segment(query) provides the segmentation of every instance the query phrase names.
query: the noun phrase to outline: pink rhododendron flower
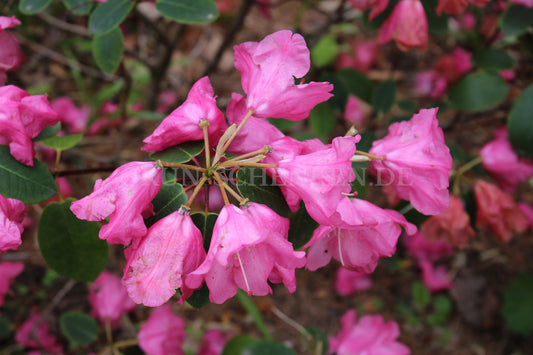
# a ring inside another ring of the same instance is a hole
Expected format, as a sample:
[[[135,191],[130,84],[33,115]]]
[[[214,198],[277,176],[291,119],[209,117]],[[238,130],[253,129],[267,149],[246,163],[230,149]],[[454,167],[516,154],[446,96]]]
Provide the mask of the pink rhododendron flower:
[[[355,155],[355,144],[360,140],[360,136],[355,137],[336,137],[332,143],[319,150],[279,161],[276,171],[279,181],[302,199],[311,217],[320,223],[327,224],[331,215],[335,212],[337,205],[343,198],[343,193],[349,193],[351,189],[349,182],[354,180],[355,176],[350,159]]]
[[[55,355],[62,354],[61,346],[58,343],[56,338],[49,332],[49,325],[46,321],[41,319],[41,313],[34,311],[32,314],[22,325],[16,332],[15,337],[16,342],[25,348],[38,349],[46,352],[46,354]]]
[[[518,203],[518,206],[527,219],[528,221],[529,226],[528,229],[532,229],[533,227],[533,207],[530,206],[530,205],[523,202],[519,202],[521,203]]]
[[[21,23],[15,16],[9,17],[4,16],[0,16],[0,31],[4,30],[5,29],[14,27],[21,24]]]
[[[468,0],[439,0],[436,11],[439,16],[444,12],[451,15],[456,15],[462,13],[466,8],[468,4]]]
[[[313,271],[326,265],[333,258],[337,260],[345,267],[365,273],[371,273],[377,265],[378,259],[383,256],[392,256],[396,249],[396,245],[403,226],[409,235],[416,232],[416,227],[406,221],[402,215],[395,211],[382,209],[367,201],[354,198],[345,197],[338,205],[336,213],[330,218],[330,224],[320,226],[315,230],[311,239],[302,249],[308,249],[306,268]]]
[[[477,180],[474,186],[474,193],[476,201],[477,210],[476,223],[476,228],[487,226],[494,235],[501,241],[507,242],[512,239],[514,232],[522,233],[528,228],[528,220],[511,196],[504,192],[494,185],[481,180]]]
[[[151,135],[143,140],[145,144],[141,149],[148,152],[159,151],[192,140],[203,140],[203,131],[200,124],[203,119],[210,123],[208,130],[210,142],[216,143],[222,134],[226,126],[223,113],[217,107],[213,89],[208,77],[203,77],[196,82],[191,89],[185,102],[164,119]]]
[[[70,209],[78,218],[90,221],[99,221],[109,217],[109,222],[102,227],[99,234],[100,238],[106,240],[111,244],[118,244],[129,245],[132,240],[136,240],[145,235],[147,230],[141,213],[151,206],[151,202],[161,188],[162,182],[162,169],[158,168],[154,162],[130,162],[118,168],[105,180],[98,179],[95,183],[94,190],[90,195],[72,203]]]
[[[401,0],[396,6],[388,19],[384,22],[379,30],[378,37],[379,43],[383,44],[393,39],[401,50],[407,50],[411,48],[418,48],[422,51],[425,51],[428,39],[428,25],[426,15],[424,9],[420,0]]]
[[[437,99],[443,96],[446,91],[448,87],[448,84],[445,77],[440,74],[435,70],[431,70],[419,72],[415,74],[415,85],[414,90],[416,94],[422,97],[426,97],[432,99]]]
[[[510,81],[514,80],[516,78],[516,74],[514,70],[513,69],[509,69],[507,70],[503,70],[499,72],[499,74],[504,80],[509,82]]]
[[[362,11],[371,10],[369,17],[370,21],[386,9],[388,4],[389,0],[349,0],[350,4],[355,8]]]
[[[369,289],[372,285],[372,280],[368,274],[361,272],[349,270],[341,266],[337,269],[334,287],[337,293],[342,296],[349,296],[359,291],[363,291]]]
[[[182,347],[186,337],[185,330],[185,323],[183,319],[178,316],[173,314],[170,303],[153,309],[147,322],[142,327],[138,334],[139,346],[147,355],[180,355],[184,354]]]
[[[4,84],[6,80],[6,71],[13,69],[19,66],[23,59],[23,55],[17,38],[12,34],[4,30],[21,24],[19,20],[14,17],[8,17],[0,16],[0,85]]]
[[[162,114],[167,112],[170,108],[172,106],[175,104],[178,98],[175,92],[171,90],[163,90],[158,96],[158,107],[156,108],[156,112]]]
[[[9,145],[11,155],[20,162],[33,167],[34,148],[31,139],[36,137],[45,127],[56,124],[58,120],[57,114],[53,111],[48,102],[46,95],[30,95],[25,91],[15,86],[10,85],[0,87],[0,145]]]
[[[497,130],[494,140],[483,146],[479,153],[482,158],[482,165],[490,174],[502,189],[506,192],[511,193],[515,191],[520,183],[528,180],[533,174],[533,162],[526,158],[519,158],[509,142],[507,128],[504,126]]]
[[[89,301],[92,307],[92,314],[96,316],[104,325],[108,319],[111,324],[117,326],[121,316],[126,313],[134,309],[136,305],[129,297],[119,277],[107,271],[103,271],[94,282],[89,289]]]
[[[441,265],[435,267],[430,261],[426,260],[419,260],[419,265],[422,271],[422,281],[427,288],[431,292],[436,292],[440,291],[447,290],[453,287],[453,282],[450,278],[449,272],[445,266]]]
[[[327,100],[331,97],[330,92],[334,86],[326,82],[313,82],[306,84],[295,85],[293,77],[300,78],[308,73],[310,66],[310,54],[303,37],[288,30],[281,30],[266,37],[260,42],[246,42],[234,47],[235,55],[235,67],[241,72],[241,83],[244,91],[247,95],[246,99],[247,109],[253,109],[255,117],[268,118],[282,118],[290,120],[301,120],[308,117],[310,110],[317,104]]]
[[[467,246],[469,239],[474,237],[475,233],[470,225],[470,217],[465,211],[461,200],[455,196],[451,196],[449,207],[442,213],[431,217],[424,221],[420,227],[421,234],[425,236],[426,239],[437,241],[442,239],[452,246],[458,248],[463,248]]]
[[[0,252],[10,250],[16,250],[21,244],[21,234],[23,231],[23,223],[25,215],[25,206],[23,202],[15,199],[6,198],[0,194]]]
[[[138,247],[134,247],[127,255],[127,263],[122,281],[132,299],[136,302],[153,307],[161,305],[170,299],[183,284],[182,277],[195,270],[205,258],[202,235],[200,231],[194,224],[186,210],[176,211],[160,220],[150,227],[147,234],[142,240]]]
[[[337,68],[354,68],[365,73],[369,71],[373,64],[378,60],[380,46],[376,39],[363,40],[359,38],[357,38],[350,43],[351,51],[347,53],[345,52],[340,52],[337,59]]]
[[[378,315],[365,315],[357,321],[357,316],[355,310],[348,310],[341,318],[342,330],[334,337],[329,339],[330,352],[341,355],[349,354],[366,355],[409,355],[410,351],[408,347],[403,344],[396,341],[400,334],[398,324],[392,320],[385,322],[382,316]]]
[[[368,105],[354,95],[349,95],[344,114],[344,119],[353,124],[357,127],[361,127],[366,117],[369,116],[369,109]]]
[[[287,286],[289,292],[294,292],[296,288],[294,269],[305,265],[305,251],[295,252],[292,245],[288,240],[289,220],[278,215],[265,205],[249,202],[246,206],[239,208],[233,205],[227,205],[221,211],[215,224],[209,250],[205,260],[199,267],[186,278],[186,285],[192,289],[199,288],[204,279],[209,289],[211,302],[220,304],[236,294],[238,288],[245,290],[250,295],[262,296],[272,292],[267,280],[275,283],[282,282]]]
[[[87,105],[82,105],[79,109],[75,104],[69,97],[59,97],[51,101],[51,106],[58,114],[59,119],[62,124],[62,126],[67,128],[70,133],[78,133],[82,132],[86,129],[90,116],[90,107]]]
[[[370,171],[378,175],[378,183],[392,186],[396,191],[399,197],[410,201],[414,208],[426,215],[433,215],[441,213],[448,207],[449,202],[448,181],[452,163],[452,159],[448,148],[445,143],[442,130],[438,125],[438,121],[436,117],[437,108],[432,109],[423,109],[410,120],[394,123],[389,126],[387,136],[382,139],[374,141],[370,153],[379,156],[385,156],[384,160],[374,160],[370,162]]]
[[[196,355],[218,355],[222,354],[222,352],[228,340],[228,336],[222,331],[217,329],[212,329],[205,332],[202,338],[201,344],[199,349]]]
[[[471,60],[472,54],[459,47],[455,47],[452,53],[444,55],[438,60],[433,69],[446,78],[448,86],[452,85],[459,80],[459,79],[472,70],[473,66]]]
[[[511,2],[516,4],[525,6],[531,8],[533,8],[533,0],[511,0]]]
[[[24,268],[24,264],[21,262],[0,262],[0,306],[2,306],[4,302],[4,298],[9,290],[11,284],[16,277],[22,272]]]
[[[443,239],[433,240],[426,238],[420,233],[415,233],[414,235],[402,237],[403,241],[408,253],[416,259],[421,260],[435,261],[445,257],[453,255],[454,251],[452,247]]]
[[[251,116],[239,132],[233,141],[228,150],[235,154],[242,154],[258,150],[285,136],[278,128],[268,122],[267,118],[260,118]],[[234,124],[239,125],[247,113],[246,102],[243,96],[239,94],[233,93],[232,98],[228,105],[226,112],[229,124]]]

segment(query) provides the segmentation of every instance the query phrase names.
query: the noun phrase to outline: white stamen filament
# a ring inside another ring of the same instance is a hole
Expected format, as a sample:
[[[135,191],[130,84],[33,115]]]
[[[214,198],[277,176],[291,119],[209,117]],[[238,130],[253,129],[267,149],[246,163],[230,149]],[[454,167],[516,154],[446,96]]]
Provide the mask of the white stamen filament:
[[[340,228],[337,228],[338,247],[339,259],[341,260],[339,260],[344,267],[345,264],[343,258],[341,246],[341,237]]]
[[[247,288],[247,292],[248,296],[251,296],[251,292],[250,288],[245,271],[243,265],[239,252],[236,253],[240,265],[244,280]]]

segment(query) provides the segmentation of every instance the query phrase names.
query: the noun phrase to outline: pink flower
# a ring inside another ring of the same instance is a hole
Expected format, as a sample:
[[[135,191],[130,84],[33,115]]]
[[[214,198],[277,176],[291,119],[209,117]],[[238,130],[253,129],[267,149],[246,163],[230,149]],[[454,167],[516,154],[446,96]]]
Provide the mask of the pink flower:
[[[365,73],[369,71],[378,58],[380,48],[379,43],[374,39],[364,40],[357,38],[350,43],[350,52],[340,52],[337,61],[337,67],[340,68],[347,68],[345,67],[354,68]]]
[[[212,329],[205,332],[202,338],[201,344],[199,349],[196,355],[218,355],[222,354],[222,352],[228,340],[228,336],[222,331],[217,329]]]
[[[349,1],[353,7],[359,10],[364,11],[372,9],[369,16],[370,21],[386,9],[388,4],[389,0],[349,0]]]
[[[455,196],[451,196],[449,207],[442,213],[438,215],[432,216],[423,222],[420,228],[420,231],[427,239],[436,241],[441,239],[445,241],[450,245],[457,248],[463,248],[467,246],[469,239],[474,237],[475,233],[470,225],[470,220],[469,216],[466,212],[460,199]]]
[[[435,267],[430,261],[426,260],[419,260],[419,265],[422,270],[422,281],[429,291],[434,292],[442,291],[447,290],[453,287],[453,282],[450,278],[449,272],[446,267],[441,265]]]
[[[517,4],[525,6],[531,8],[533,8],[533,0],[511,0],[511,2]]]
[[[154,309],[153,309],[147,322],[142,327],[138,334],[139,346],[147,355],[180,355],[184,354],[182,347],[186,337],[185,330],[185,323],[183,319],[178,316],[173,314],[170,303]]]
[[[409,254],[418,260],[424,260],[435,261],[444,257],[453,255],[454,251],[452,247],[443,239],[431,240],[425,237],[420,233],[415,233],[414,235],[403,237],[403,242]]]
[[[447,54],[441,57],[434,66],[434,70],[446,78],[448,86],[452,85],[456,82],[462,77],[472,70],[473,66],[471,60],[472,54],[459,47],[455,47],[451,54]]]
[[[59,97],[51,101],[51,107],[58,113],[59,119],[63,126],[67,127],[70,133],[78,133],[83,132],[86,128],[89,120],[90,114],[90,107],[87,105],[83,105],[79,109],[72,100],[68,97]]]
[[[2,306],[4,302],[4,298],[9,290],[11,284],[16,277],[22,272],[24,268],[24,264],[21,262],[0,262],[0,306]]]
[[[308,84],[294,85],[294,78],[302,78],[310,69],[310,54],[302,35],[294,34],[288,30],[281,30],[266,37],[260,42],[246,42],[234,47],[235,55],[235,66],[241,73],[241,83],[244,91],[247,95],[246,101],[247,109],[253,109],[255,117],[266,118],[282,118],[290,120],[301,120],[306,118],[313,107],[319,103],[327,100],[333,95],[329,93],[334,86],[326,82],[312,82]]]
[[[341,266],[337,269],[334,287],[337,293],[342,296],[349,296],[359,291],[363,291],[369,289],[372,285],[372,280],[368,274],[361,272],[349,270]]]
[[[508,137],[507,128],[504,126],[497,130],[495,134],[495,139],[483,146],[479,154],[483,159],[482,164],[484,169],[486,169],[502,189],[506,192],[511,193],[516,191],[518,185],[523,182],[528,180],[533,174],[533,162],[525,158],[519,158],[509,142]]]
[[[378,34],[379,44],[383,44],[393,39],[401,50],[407,50],[411,48],[419,48],[420,51],[425,51],[428,40],[428,25],[426,15],[424,9],[420,0],[401,0],[396,6],[390,16],[382,25]]]
[[[43,350],[48,354],[62,354],[61,347],[58,343],[56,338],[49,332],[49,325],[46,321],[41,319],[41,314],[33,310],[32,314],[22,325],[16,332],[15,337],[16,342],[26,348]]]
[[[89,301],[92,307],[92,312],[102,323],[106,323],[108,321],[113,325],[118,325],[121,316],[126,313],[134,309],[136,305],[128,296],[126,290],[122,285],[119,277],[107,271],[103,271],[94,282],[89,289]]]
[[[132,299],[137,303],[141,303],[147,306],[155,307],[161,305],[170,299],[183,284],[182,277],[195,270],[205,258],[202,235],[200,231],[194,224],[186,210],[176,211],[160,220],[150,227],[147,234],[136,248],[127,253],[127,263],[122,281]]]
[[[361,127],[365,119],[365,118],[369,116],[369,110],[368,106],[360,99],[353,95],[349,95],[344,114],[344,119],[353,124],[357,127]]]
[[[156,108],[156,112],[161,114],[165,113],[174,105],[178,98],[175,92],[171,90],[163,90],[158,96],[158,107]]]
[[[529,227],[528,225],[528,229],[531,229],[533,226],[533,207],[532,207],[528,204],[523,202],[519,202],[521,203],[518,203],[518,206],[523,213],[526,217],[528,221]]]
[[[6,198],[0,194],[0,252],[10,250],[16,250],[21,244],[21,234],[23,231],[23,223],[25,215],[25,206],[23,202],[16,199]]]
[[[355,152],[355,144],[361,139],[357,137],[336,137],[331,144],[325,146],[321,149],[307,154],[300,155],[279,161],[276,171],[279,181],[304,201],[307,211],[318,223],[327,224],[331,215],[335,212],[337,205],[343,197],[343,193],[349,193],[351,189],[349,182],[354,180],[355,176],[350,159],[352,158]]]
[[[23,59],[23,54],[20,48],[18,39],[12,34],[4,30],[21,24],[19,20],[14,17],[8,17],[0,16],[0,85],[4,84],[6,80],[5,72],[19,66]]]
[[[33,167],[34,148],[31,139],[36,137],[45,127],[56,124],[58,120],[57,114],[53,111],[48,102],[46,95],[35,95],[31,96],[25,91],[15,86],[11,85],[0,87],[0,145],[9,145],[11,155],[20,162]]]
[[[356,322],[357,316],[355,310],[349,310],[342,316],[341,321],[342,328],[336,336],[330,339],[330,352],[342,355],[346,354],[369,355],[410,355],[410,350],[405,345],[396,341],[400,334],[398,324],[392,320],[385,322],[382,316],[378,315],[365,315]]]
[[[456,15],[462,13],[466,8],[468,4],[468,0],[439,0],[436,12],[439,16],[444,12],[451,15]]]
[[[93,193],[71,204],[71,211],[80,219],[91,221],[99,221],[109,217],[109,222],[102,227],[99,234],[100,238],[106,240],[111,244],[118,244],[129,245],[132,240],[137,240],[146,234],[147,230],[141,213],[151,206],[151,202],[161,188],[162,182],[162,169],[156,167],[155,162],[130,162],[118,168],[105,180],[98,179],[95,184]]]
[[[209,250],[205,260],[199,267],[186,278],[186,285],[192,289],[199,288],[204,279],[209,289],[211,302],[220,304],[236,294],[238,288],[245,290],[250,295],[262,296],[272,292],[267,280],[274,283],[283,282],[291,293],[296,289],[294,269],[305,265],[305,251],[295,252],[291,243],[287,240],[288,236],[289,220],[278,215],[265,205],[249,202],[246,206],[239,208],[233,205],[227,205],[221,211],[215,224]]]
[[[9,17],[4,16],[0,16],[0,32],[5,29],[14,27],[21,24],[21,23],[15,16]]]
[[[164,119],[151,135],[143,140],[145,144],[141,149],[148,152],[159,151],[192,140],[203,140],[203,131],[200,124],[203,119],[210,123],[208,130],[210,141],[212,143],[216,143],[226,127],[226,125],[223,113],[217,107],[213,89],[208,77],[203,77],[196,82],[191,89],[185,102]]]
[[[414,90],[416,94],[422,97],[426,97],[432,99],[437,99],[443,96],[447,89],[448,85],[445,77],[440,74],[435,70],[430,70],[426,71],[419,72],[415,74],[415,85]]]
[[[476,201],[477,212],[476,223],[476,228],[487,226],[494,235],[501,241],[507,242],[512,239],[514,232],[522,233],[528,228],[528,221],[526,217],[510,195],[504,192],[495,186],[484,181],[477,180],[474,186],[474,193]]]
[[[377,265],[378,259],[383,256],[392,256],[395,251],[398,238],[401,232],[401,227],[405,228],[409,235],[416,232],[416,227],[406,221],[402,215],[395,211],[382,209],[364,200],[345,197],[338,205],[336,213],[331,217],[329,225],[321,225],[315,230],[311,239],[302,249],[308,249],[306,268],[313,271],[328,264],[332,257],[340,262],[344,267],[366,273],[371,273]]]
[[[370,162],[370,171],[378,175],[378,183],[392,186],[396,191],[399,197],[410,201],[414,208],[426,215],[433,215],[441,213],[448,207],[449,201],[448,180],[452,164],[452,160],[449,150],[444,141],[444,136],[436,118],[437,108],[432,109],[423,109],[410,120],[391,124],[388,129],[388,135],[382,139],[374,141],[370,153],[379,156],[385,156],[384,160],[374,160]]]

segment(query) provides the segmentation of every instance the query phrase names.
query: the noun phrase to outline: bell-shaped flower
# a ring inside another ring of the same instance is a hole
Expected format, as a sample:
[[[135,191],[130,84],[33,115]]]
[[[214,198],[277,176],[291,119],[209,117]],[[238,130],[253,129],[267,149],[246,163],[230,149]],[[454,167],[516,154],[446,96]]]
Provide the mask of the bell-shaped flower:
[[[276,176],[282,185],[284,185],[304,201],[307,210],[312,218],[322,224],[327,224],[330,217],[335,211],[344,194],[349,193],[351,189],[350,182],[356,178],[350,160],[356,152],[355,144],[360,140],[360,136],[355,137],[336,137],[331,144],[308,154],[304,154],[279,161],[276,171]]]
[[[240,71],[242,88],[246,94],[246,104],[247,110],[253,109],[255,117],[268,118],[282,118],[290,120],[301,120],[306,118],[313,107],[319,103],[327,100],[333,95],[329,93],[334,86],[326,82],[314,82],[296,85],[294,78],[301,78],[306,75],[310,68],[310,54],[303,37],[288,30],[281,30],[265,37],[261,42],[246,42],[234,47],[235,55],[235,68]]]
[[[62,124],[62,127],[66,127],[70,133],[79,133],[85,131],[90,117],[90,107],[87,105],[82,105],[82,107],[78,108],[73,101],[73,100],[68,97],[59,97],[51,101],[51,107],[58,113],[59,119]]]
[[[432,109],[423,109],[410,120],[394,123],[389,126],[387,136],[379,140],[374,141],[370,153],[379,156],[383,156],[385,160],[374,160],[370,162],[370,171],[378,175],[378,184],[391,185],[396,191],[399,197],[410,201],[414,208],[426,215],[433,215],[441,213],[449,206],[449,175],[452,165],[452,158],[444,140],[444,136],[436,118],[437,108]]]
[[[441,265],[436,266],[431,262],[427,260],[419,260],[419,265],[422,271],[422,282],[427,288],[430,292],[436,292],[451,289],[453,286],[453,281],[452,281],[448,270],[445,266]]]
[[[508,193],[513,193],[517,188],[519,184],[528,180],[533,174],[533,162],[526,158],[519,158],[517,154],[513,149],[509,141],[506,127],[502,127],[495,132],[495,139],[483,146],[479,153],[482,158],[482,165],[484,169],[488,171],[493,178],[497,182],[501,189]]]
[[[16,277],[22,272],[24,268],[24,264],[21,262],[9,262],[0,262],[0,306],[2,306],[4,302],[4,298],[9,290],[11,284]]]
[[[445,240],[441,239],[434,240],[426,238],[425,236],[420,233],[415,233],[414,235],[402,237],[404,246],[406,247],[408,254],[418,260],[424,260],[435,261],[441,259],[441,258],[450,256],[454,254],[454,249]]]
[[[522,5],[531,8],[533,8],[533,0],[511,0],[512,3]]]
[[[163,304],[169,300],[183,284],[183,276],[195,270],[205,258],[202,235],[200,231],[194,224],[187,210],[181,209],[163,218],[150,227],[147,234],[142,240],[138,247],[134,247],[127,255],[127,260],[122,281],[132,299],[137,303],[147,306],[155,307]]]
[[[11,250],[16,250],[21,244],[21,234],[23,231],[23,223],[25,215],[25,206],[23,202],[15,199],[6,198],[0,194],[0,252]]]
[[[382,25],[379,30],[378,37],[379,42],[383,44],[393,39],[401,50],[407,50],[411,48],[418,48],[423,52],[426,48],[428,40],[428,23],[424,8],[420,0],[401,0],[396,6],[392,13]]]
[[[422,97],[426,97],[434,100],[439,98],[443,96],[447,89],[448,85],[446,78],[437,71],[432,69],[432,70],[417,72],[415,75],[415,83],[414,90],[416,94]]]
[[[481,180],[477,180],[474,186],[474,192],[476,203],[477,212],[476,219],[476,227],[479,228],[486,226],[500,241],[507,242],[511,240],[515,232],[521,233],[527,230],[529,224],[527,218],[510,195],[501,190],[494,185]]]
[[[380,257],[385,256],[389,257],[393,255],[396,249],[397,242],[403,227],[410,234],[416,233],[416,227],[406,221],[402,215],[395,211],[382,209],[367,201],[354,198],[344,197],[337,207],[337,211],[330,219],[330,224],[320,226],[315,230],[311,239],[302,249],[308,248],[306,268],[313,271],[328,264],[332,257],[337,260],[345,267],[361,272],[370,273],[374,270]]]
[[[112,325],[117,325],[122,315],[134,309],[136,305],[129,297],[119,277],[114,274],[107,271],[103,271],[89,288],[89,301],[92,307],[92,314],[95,315],[104,325],[107,321]]]
[[[16,160],[26,165],[33,166],[34,149],[31,139],[36,137],[45,127],[56,124],[59,120],[57,115],[51,108],[46,95],[30,95],[25,91],[15,86],[9,85],[0,87],[0,144],[10,146],[10,152]]]
[[[192,289],[199,288],[204,280],[210,292],[210,300],[214,303],[220,304],[236,294],[238,288],[245,290],[250,295],[264,296],[272,292],[268,282],[284,282],[290,292],[294,292],[296,287],[294,269],[305,265],[305,251],[296,252],[288,239],[289,220],[278,215],[265,205],[250,202],[240,208],[233,205],[227,205],[221,211],[215,224],[209,250],[205,260],[200,266],[185,279],[186,285]]]
[[[202,338],[200,347],[196,355],[220,355],[223,351],[226,344],[229,339],[228,335],[221,330],[217,329],[210,329],[204,333]]]
[[[137,336],[139,343],[139,347],[148,355],[184,355],[182,347],[186,337],[185,328],[185,321],[180,317],[174,314],[170,304],[166,304],[152,310],[147,322],[142,326]]]
[[[191,89],[185,102],[164,119],[151,135],[143,140],[145,144],[141,149],[148,152],[159,151],[189,141],[198,140],[202,140],[204,136],[200,123],[205,120],[209,123],[208,132],[211,143],[216,143],[223,133],[226,127],[226,123],[223,114],[216,105],[216,98],[212,87],[208,77],[203,77],[196,82]]]
[[[378,59],[379,55],[380,46],[376,39],[361,40],[361,38],[357,38],[350,42],[350,47],[349,52],[340,51],[336,63],[337,68],[354,68],[364,73],[368,72]]]
[[[269,145],[273,142],[286,136],[265,118],[259,118],[252,115],[239,132],[229,147],[229,151],[235,154],[243,154],[261,149],[266,145]],[[228,105],[226,112],[229,124],[234,124],[239,125],[247,113],[246,102],[243,96],[239,94],[233,93],[232,98]]]
[[[11,33],[4,30],[21,24],[19,20],[14,17],[10,17],[0,16],[0,85],[4,84],[6,80],[6,71],[13,69],[19,66],[23,60],[23,55],[17,38]]]
[[[335,278],[335,282],[334,286],[337,293],[342,296],[349,296],[359,291],[363,291],[371,288],[372,284],[372,280],[368,274],[361,272],[350,270],[345,268],[341,266],[337,270]]]
[[[356,128],[362,127],[364,120],[369,116],[370,112],[370,106],[360,99],[353,95],[349,95],[346,106],[344,114],[344,119],[352,124],[354,124]]]
[[[385,10],[387,7],[389,0],[349,0],[350,4],[355,8],[362,11],[371,10],[369,17],[369,21],[372,21],[374,17],[375,17]]]
[[[382,316],[378,315],[366,315],[358,320],[355,310],[348,310],[341,318],[341,322],[342,328],[336,336],[329,339],[330,352],[337,354],[345,354],[392,355],[409,355],[410,351],[408,347],[396,340],[399,336],[400,332],[398,324],[392,320],[385,322]]]
[[[44,351],[44,353],[52,355],[58,355],[63,353],[59,344],[55,336],[51,334],[49,329],[50,327],[47,321],[43,319],[40,313],[36,311],[33,311],[31,316],[20,326],[16,332],[15,337],[16,342],[25,348]]]
[[[78,218],[90,221],[101,221],[108,217],[110,222],[102,226],[99,235],[100,239],[106,240],[111,244],[118,244],[129,245],[132,240],[137,240],[146,234],[147,230],[142,215],[143,211],[151,207],[151,202],[161,188],[162,182],[162,169],[158,168],[154,162],[130,162],[118,168],[105,180],[98,179],[95,183],[94,190],[90,195],[72,203],[70,209]]]
[[[523,202],[519,202],[521,203],[518,203],[518,206],[528,221],[528,229],[532,229],[533,227],[533,207],[532,207],[528,204]]]
[[[463,49],[459,47],[455,47],[452,53],[446,54],[439,58],[437,62],[434,67],[434,70],[446,79],[447,85],[451,86],[457,82],[461,78],[465,75],[472,70],[473,67],[471,58],[472,54]]]
[[[445,241],[450,245],[456,248],[463,248],[467,246],[469,239],[474,237],[475,234],[470,224],[470,217],[466,212],[460,199],[455,196],[451,196],[449,207],[442,213],[431,217],[424,221],[420,227],[420,232],[424,235],[426,239],[436,241],[441,239]]]

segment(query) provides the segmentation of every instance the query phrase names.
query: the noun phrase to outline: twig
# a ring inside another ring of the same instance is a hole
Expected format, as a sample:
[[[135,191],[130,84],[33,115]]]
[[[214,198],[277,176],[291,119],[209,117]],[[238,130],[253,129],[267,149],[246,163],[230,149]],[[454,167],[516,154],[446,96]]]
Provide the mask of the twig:
[[[45,12],[43,12],[36,14],[39,18],[50,25],[62,30],[86,37],[91,37],[91,35],[86,27],[68,23],[60,20],[50,15]]]

